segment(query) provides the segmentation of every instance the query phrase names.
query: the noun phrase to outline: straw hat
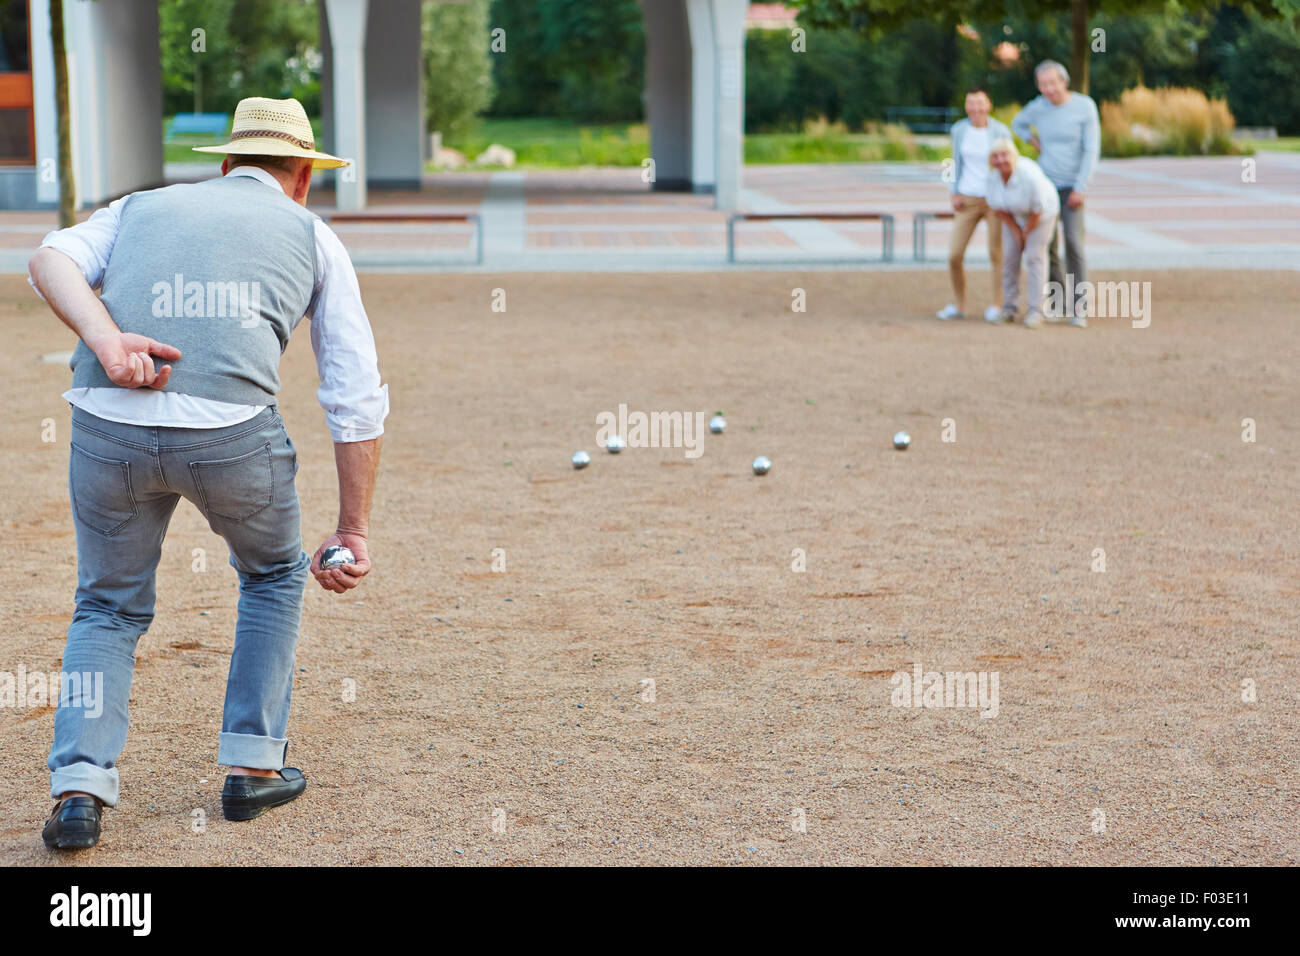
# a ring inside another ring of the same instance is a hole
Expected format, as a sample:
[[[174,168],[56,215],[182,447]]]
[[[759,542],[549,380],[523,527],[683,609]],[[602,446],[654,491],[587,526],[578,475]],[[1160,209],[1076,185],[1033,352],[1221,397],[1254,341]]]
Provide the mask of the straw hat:
[[[314,169],[332,169],[350,165],[350,161],[315,150],[313,130],[304,108],[300,102],[292,98],[279,100],[259,97],[250,97],[239,101],[234,116],[230,143],[216,146],[193,147],[194,151],[225,154],[291,156],[310,158]]]

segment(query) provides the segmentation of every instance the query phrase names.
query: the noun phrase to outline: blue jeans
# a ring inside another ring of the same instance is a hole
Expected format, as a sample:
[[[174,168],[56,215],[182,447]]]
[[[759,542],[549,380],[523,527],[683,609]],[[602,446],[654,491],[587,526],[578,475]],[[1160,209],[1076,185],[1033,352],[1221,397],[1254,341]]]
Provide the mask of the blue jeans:
[[[52,798],[71,790],[88,792],[114,807],[119,797],[119,775],[115,764],[127,738],[129,697],[137,642],[153,621],[155,601],[155,574],[166,529],[181,496],[190,500],[225,541],[240,582],[235,642],[227,683],[218,756],[220,765],[282,770],[302,601],[310,560],[302,549],[299,506],[295,484],[298,457],[274,405],[246,422],[214,429],[151,427],[111,422],[73,407],[69,486],[77,544],[78,587],[62,665],[64,675],[94,675],[86,680],[65,680],[55,718],[54,740],[48,760]]]

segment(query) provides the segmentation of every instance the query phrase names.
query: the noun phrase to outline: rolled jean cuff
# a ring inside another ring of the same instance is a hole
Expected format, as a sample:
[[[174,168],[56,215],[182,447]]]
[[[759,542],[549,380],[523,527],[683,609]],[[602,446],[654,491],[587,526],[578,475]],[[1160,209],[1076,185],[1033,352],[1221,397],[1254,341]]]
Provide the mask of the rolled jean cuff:
[[[52,770],[50,778],[51,798],[58,799],[61,794],[71,791],[78,791],[90,794],[98,798],[108,807],[115,807],[118,802],[120,790],[119,772],[114,768],[107,769],[82,761]]]
[[[254,769],[277,770],[283,769],[288,740],[263,736],[225,732],[220,732],[218,762],[221,766],[240,766]]]

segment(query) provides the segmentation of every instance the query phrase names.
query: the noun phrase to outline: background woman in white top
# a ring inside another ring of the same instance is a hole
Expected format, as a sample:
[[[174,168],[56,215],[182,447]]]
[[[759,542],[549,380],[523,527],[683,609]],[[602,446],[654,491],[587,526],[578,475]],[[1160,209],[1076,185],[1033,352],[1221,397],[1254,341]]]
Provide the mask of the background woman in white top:
[[[995,141],[990,151],[987,202],[1002,222],[1003,266],[1003,316],[1008,322],[1015,319],[1019,298],[1019,280],[1022,257],[1027,277],[1027,307],[1024,325],[1028,328],[1036,328],[1042,325],[1049,243],[1060,211],[1060,200],[1056,189],[1035,161],[1019,155],[1011,139]]]
[[[990,116],[991,100],[983,89],[973,88],[965,96],[965,108],[968,118],[953,125],[951,132],[952,139],[953,171],[950,186],[952,207],[954,211],[954,226],[950,241],[949,266],[955,300],[937,313],[938,318],[944,320],[964,317],[966,289],[963,262],[965,251],[978,224],[984,220],[988,237],[988,249],[992,272],[992,303],[998,301],[1002,253],[999,222],[988,206],[985,198],[988,175],[988,153],[993,142],[1012,135],[1006,126]],[[991,303],[985,313],[986,320],[995,321],[1002,315],[997,305]]]

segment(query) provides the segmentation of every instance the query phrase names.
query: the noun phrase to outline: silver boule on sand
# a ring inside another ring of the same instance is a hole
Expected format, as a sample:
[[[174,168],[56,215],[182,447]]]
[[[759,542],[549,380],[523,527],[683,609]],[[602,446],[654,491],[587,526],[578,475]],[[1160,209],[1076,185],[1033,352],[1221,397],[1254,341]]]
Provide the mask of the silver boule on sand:
[[[754,474],[759,476],[766,475],[770,470],[772,466],[771,460],[765,456],[758,456],[753,460],[752,467]]]
[[[905,450],[910,446],[911,438],[909,434],[905,431],[897,431],[893,437],[893,447],[897,450]]]
[[[589,453],[584,450],[579,450],[572,455],[571,462],[574,469],[580,470],[588,466],[591,460]]]

